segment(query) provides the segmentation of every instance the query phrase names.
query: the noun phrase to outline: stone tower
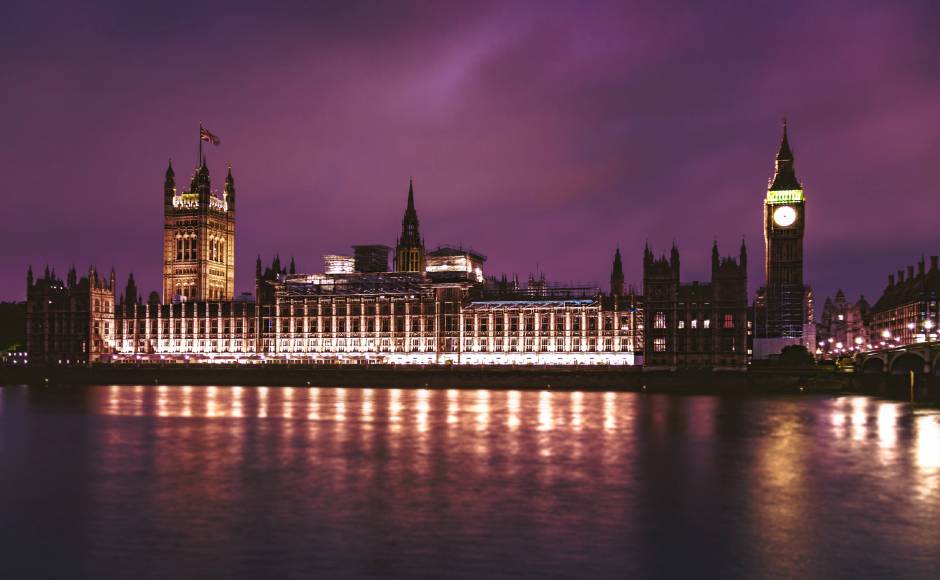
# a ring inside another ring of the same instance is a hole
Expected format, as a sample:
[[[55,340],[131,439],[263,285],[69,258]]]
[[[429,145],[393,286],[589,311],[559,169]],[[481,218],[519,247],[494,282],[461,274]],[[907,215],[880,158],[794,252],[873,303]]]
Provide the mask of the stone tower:
[[[235,186],[230,167],[222,192],[212,191],[208,167],[204,157],[200,166],[195,170],[188,190],[177,193],[174,171],[171,162],[167,169],[164,190],[164,254],[163,301],[167,303],[176,300],[191,301],[232,300],[234,295],[235,239]]]
[[[618,247],[615,252],[613,260],[612,270],[610,282],[610,291],[613,296],[622,296],[624,293],[624,278],[621,255]]]
[[[764,206],[765,272],[765,297],[766,318],[760,334],[768,338],[802,338],[806,315],[804,304],[806,291],[803,278],[803,243],[805,227],[805,200],[802,186],[796,176],[794,168],[794,158],[788,139],[786,120],[784,121],[783,134],[775,162],[775,172],[770,180]]]
[[[393,269],[397,272],[425,272],[425,253],[424,240],[420,237],[419,222],[414,203],[413,183],[410,179],[407,206],[402,221],[402,230],[397,242]]]

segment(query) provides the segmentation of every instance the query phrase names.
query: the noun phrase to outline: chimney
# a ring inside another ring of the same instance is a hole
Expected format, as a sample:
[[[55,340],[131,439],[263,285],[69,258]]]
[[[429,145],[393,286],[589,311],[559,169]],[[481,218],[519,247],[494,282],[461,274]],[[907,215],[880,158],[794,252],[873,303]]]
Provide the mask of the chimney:
[[[938,268],[938,256],[935,255],[930,257],[931,268],[931,271],[936,271]]]
[[[910,264],[907,268],[907,273],[908,279],[913,279],[914,277],[914,266]]]
[[[889,274],[888,277],[888,285],[889,287],[893,287],[894,286],[895,278],[894,274]]]
[[[897,276],[898,284],[902,284],[904,281],[904,271],[902,270],[898,270],[897,272]]]

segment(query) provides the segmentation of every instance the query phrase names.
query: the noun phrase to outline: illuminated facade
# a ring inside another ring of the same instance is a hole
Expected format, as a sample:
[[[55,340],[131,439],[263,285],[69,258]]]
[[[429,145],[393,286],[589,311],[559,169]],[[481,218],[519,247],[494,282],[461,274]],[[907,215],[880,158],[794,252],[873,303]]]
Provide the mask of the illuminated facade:
[[[509,295],[475,281],[472,274],[451,271],[440,273],[279,274],[264,282],[272,290],[256,304],[233,302],[184,302],[160,305],[124,305],[117,310],[115,353],[103,360],[184,362],[189,361],[244,362],[437,364],[588,364],[637,365],[642,326],[642,311],[635,296],[609,297],[594,289],[541,289],[535,293],[522,289]]]
[[[883,293],[871,309],[871,320],[870,333],[873,346],[883,347],[902,346],[920,342],[937,340],[937,325],[940,318],[938,303],[940,296],[940,273],[937,256],[931,256],[929,271],[923,259],[918,263],[916,272],[914,266],[908,266],[907,271],[897,270],[897,277],[889,275],[888,284]]]
[[[410,186],[402,233],[397,242],[394,272],[387,272],[388,246],[354,246],[355,256],[325,255],[325,273],[297,274],[293,264],[284,268],[277,256],[266,269],[257,258],[255,302],[192,299],[184,293],[172,303],[148,304],[129,298],[116,309],[112,352],[94,359],[101,362],[377,363],[394,364],[566,364],[638,365],[642,344],[643,315],[640,301],[632,292],[624,296],[621,282],[617,294],[607,295],[597,288],[555,288],[535,279],[525,288],[485,279],[483,269],[486,257],[472,250],[447,245],[426,253]]]
[[[823,306],[816,334],[817,343],[816,354],[821,355],[832,355],[850,352],[861,349],[867,349],[871,342],[868,330],[868,321],[870,314],[870,306],[863,295],[855,303],[848,301],[843,290],[839,289],[834,298],[827,298]]]
[[[815,323],[812,306],[812,292],[803,281],[803,243],[805,228],[805,198],[802,186],[795,174],[793,154],[788,139],[786,122],[784,122],[783,135],[776,158],[774,176],[770,179],[763,208],[765,251],[765,285],[759,290],[755,305],[755,326],[754,357],[763,358],[777,354],[788,345],[803,345],[812,350],[815,346]]]
[[[221,193],[212,191],[208,168],[203,158],[200,168],[195,169],[189,190],[178,194],[175,184],[175,174],[171,163],[167,169],[164,190],[163,302],[180,301],[232,300],[234,296],[234,278],[235,256],[234,240],[235,216],[235,186],[230,167]]]

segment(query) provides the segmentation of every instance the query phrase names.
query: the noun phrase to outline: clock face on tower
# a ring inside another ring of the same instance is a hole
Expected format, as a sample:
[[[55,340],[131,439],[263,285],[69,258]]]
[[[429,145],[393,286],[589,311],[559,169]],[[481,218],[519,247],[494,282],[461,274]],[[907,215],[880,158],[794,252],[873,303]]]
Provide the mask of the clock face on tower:
[[[795,209],[791,206],[780,206],[773,211],[773,219],[776,224],[781,227],[787,227],[791,225],[796,221],[797,213]]]

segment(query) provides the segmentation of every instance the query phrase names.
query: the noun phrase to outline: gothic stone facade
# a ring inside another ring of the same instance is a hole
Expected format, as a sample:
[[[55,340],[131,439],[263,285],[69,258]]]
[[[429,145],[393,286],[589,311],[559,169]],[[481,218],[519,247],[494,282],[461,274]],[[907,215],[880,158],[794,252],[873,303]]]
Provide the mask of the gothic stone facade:
[[[230,168],[222,194],[212,191],[208,168],[204,160],[194,173],[189,190],[178,194],[175,184],[175,175],[171,164],[167,169],[164,187],[163,302],[169,303],[179,299],[196,301],[221,300],[232,300],[234,296],[235,238],[235,187]]]
[[[748,360],[747,343],[748,322],[747,289],[747,258],[746,249],[742,241],[739,258],[720,258],[716,244],[712,250],[712,278],[710,283],[695,282],[684,284],[680,282],[680,258],[678,249],[674,244],[669,257],[655,258],[648,247],[644,250],[645,339],[644,364],[649,367],[671,368],[692,366],[745,369]]]

